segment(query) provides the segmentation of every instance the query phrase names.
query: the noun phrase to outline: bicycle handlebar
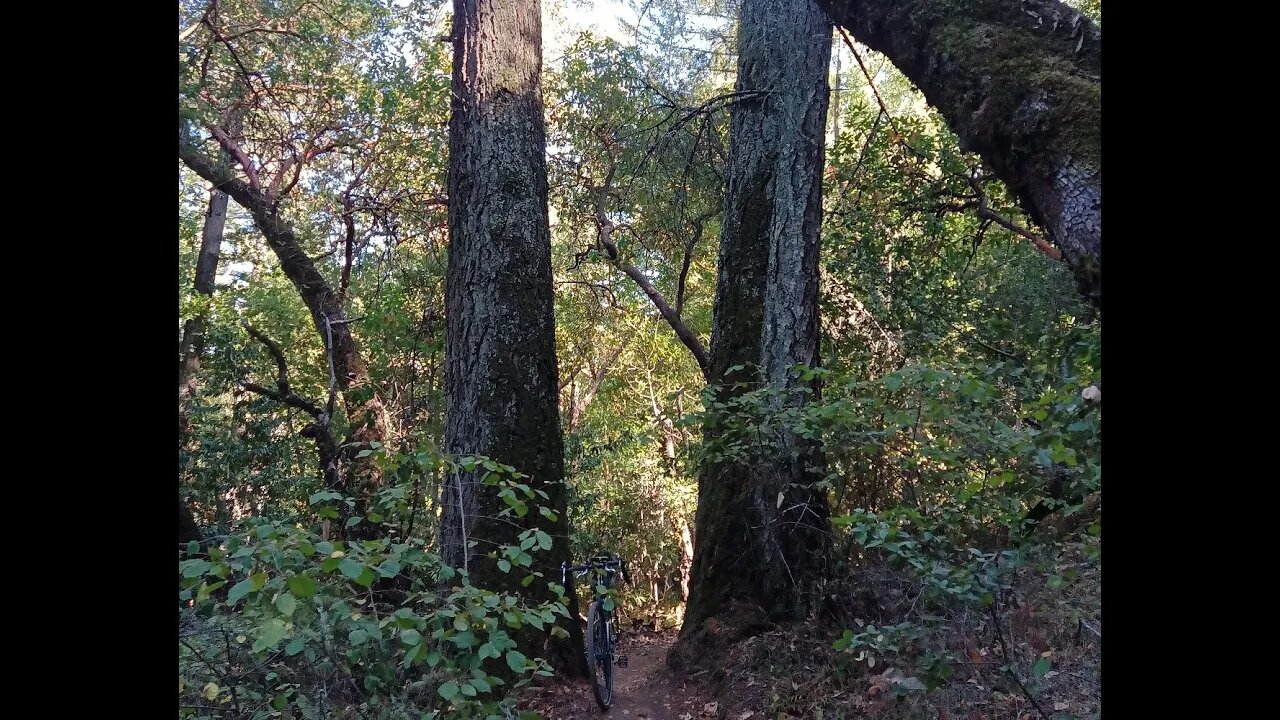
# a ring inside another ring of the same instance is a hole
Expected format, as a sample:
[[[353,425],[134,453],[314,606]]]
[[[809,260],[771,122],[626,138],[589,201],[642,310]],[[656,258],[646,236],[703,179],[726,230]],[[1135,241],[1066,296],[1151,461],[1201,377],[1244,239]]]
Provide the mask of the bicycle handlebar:
[[[571,572],[580,577],[593,569],[615,569],[621,572],[624,582],[630,583],[630,578],[626,568],[626,564],[621,557],[615,555],[611,556],[599,556],[592,558],[582,565],[570,566],[566,561],[561,564],[562,574],[562,585],[567,579],[567,573]]]

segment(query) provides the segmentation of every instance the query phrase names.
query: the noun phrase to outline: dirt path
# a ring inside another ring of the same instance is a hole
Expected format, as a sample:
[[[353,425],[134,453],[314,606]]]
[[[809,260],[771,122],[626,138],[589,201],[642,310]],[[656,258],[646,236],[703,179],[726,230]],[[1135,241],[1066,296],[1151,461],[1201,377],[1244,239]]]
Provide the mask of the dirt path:
[[[607,717],[619,720],[691,720],[714,717],[714,705],[710,705],[710,693],[698,678],[673,677],[666,668],[665,657],[677,634],[672,631],[667,633],[626,633],[620,640],[620,653],[628,656],[628,667],[614,669],[614,701],[610,711],[601,711],[594,700],[589,682],[560,682],[540,688],[529,698],[528,707],[539,712],[548,720],[574,720]]]

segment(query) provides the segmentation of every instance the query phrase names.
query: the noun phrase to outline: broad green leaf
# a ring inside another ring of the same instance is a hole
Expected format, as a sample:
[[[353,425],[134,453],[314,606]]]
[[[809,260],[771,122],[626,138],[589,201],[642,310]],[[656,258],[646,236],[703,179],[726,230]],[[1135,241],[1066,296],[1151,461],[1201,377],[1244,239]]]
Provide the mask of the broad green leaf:
[[[272,618],[262,626],[258,637],[253,646],[253,651],[257,652],[274,647],[281,640],[286,636],[288,632],[284,621],[278,618]]]
[[[523,670],[527,662],[527,658],[520,652],[516,650],[511,650],[506,653],[506,662],[508,666],[512,671],[519,672]]]
[[[233,605],[249,593],[256,590],[253,579],[245,579],[232,587],[228,594],[227,605]]]
[[[284,616],[291,616],[297,608],[297,602],[295,597],[288,593],[283,593],[276,598],[276,607]]]
[[[367,568],[363,564],[350,558],[342,558],[338,566],[340,572],[346,577],[353,580],[358,580]]]
[[[317,588],[315,581],[306,575],[294,575],[287,580],[287,584],[292,593],[299,597],[310,597],[316,594]]]

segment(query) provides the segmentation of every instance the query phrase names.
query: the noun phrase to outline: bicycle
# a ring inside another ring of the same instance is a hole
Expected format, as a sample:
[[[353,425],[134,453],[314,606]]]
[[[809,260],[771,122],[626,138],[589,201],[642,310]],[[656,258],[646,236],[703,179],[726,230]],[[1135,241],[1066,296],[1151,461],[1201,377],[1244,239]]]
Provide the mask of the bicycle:
[[[618,638],[613,619],[613,612],[605,606],[606,593],[612,587],[615,574],[620,572],[624,582],[630,582],[625,565],[619,556],[595,556],[582,565],[572,566],[562,562],[562,586],[566,584],[569,572],[581,578],[594,570],[600,581],[591,584],[594,596],[587,613],[586,658],[594,696],[601,709],[606,711],[611,706],[613,698],[613,664],[626,668],[627,656],[614,656]]]

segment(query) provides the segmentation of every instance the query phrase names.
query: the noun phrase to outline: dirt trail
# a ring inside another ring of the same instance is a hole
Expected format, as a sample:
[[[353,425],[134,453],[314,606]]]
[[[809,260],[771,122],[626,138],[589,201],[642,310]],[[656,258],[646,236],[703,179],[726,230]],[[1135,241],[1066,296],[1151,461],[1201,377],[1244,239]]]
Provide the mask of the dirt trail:
[[[707,677],[674,677],[666,668],[665,657],[676,637],[675,630],[667,633],[625,633],[620,640],[619,653],[628,656],[628,667],[614,669],[614,703],[609,711],[601,711],[595,702],[589,682],[559,682],[538,689],[528,703],[529,709],[537,710],[548,720],[572,720],[607,717],[618,720],[693,720],[714,717],[714,706],[707,707],[711,701],[710,692],[701,681]]]

